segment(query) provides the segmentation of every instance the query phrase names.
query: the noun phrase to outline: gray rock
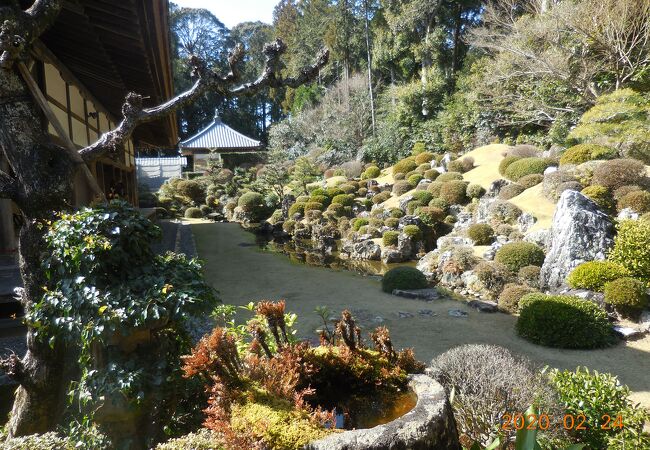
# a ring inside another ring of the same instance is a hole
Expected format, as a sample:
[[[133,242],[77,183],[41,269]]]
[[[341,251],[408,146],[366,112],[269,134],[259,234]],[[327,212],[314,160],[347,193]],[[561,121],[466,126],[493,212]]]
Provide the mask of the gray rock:
[[[453,216],[456,217],[464,211],[464,207],[460,205],[450,205],[448,209],[448,214]]]
[[[477,300],[473,300],[467,303],[469,306],[476,309],[481,312],[488,313],[494,313],[498,311],[498,307],[497,303],[492,301]]]
[[[343,245],[342,251],[348,254],[350,259],[371,260],[381,260],[381,248],[378,244],[371,240],[365,240],[360,242],[352,242],[348,241]]]
[[[644,336],[645,332],[639,329],[635,328],[620,326],[617,325],[613,327],[616,334],[626,341],[631,341],[642,338]]]
[[[403,319],[404,318],[411,318],[415,316],[411,313],[410,312],[398,311],[398,317]]]
[[[510,184],[510,182],[504,179],[499,179],[492,182],[486,193],[486,197],[490,197],[494,198],[498,196],[502,188]]]
[[[622,210],[618,213],[617,219],[620,220],[638,220],[640,216],[640,215],[630,208],[626,208]]]
[[[415,225],[419,226],[423,225],[421,220],[418,216],[412,215],[406,215],[399,219],[399,225],[400,229],[407,225]]]
[[[437,239],[436,244],[437,248],[444,248],[452,246],[471,246],[475,243],[469,238],[458,236],[451,236],[447,235]]]
[[[429,281],[434,281],[437,277],[436,268],[437,270],[437,263],[439,255],[439,250],[433,250],[424,255],[417,263],[416,268],[422,272]]]
[[[399,205],[398,205],[401,210],[405,212],[407,211],[407,204],[414,198],[413,195],[407,195],[405,196],[399,200]]]
[[[523,233],[527,232],[537,221],[537,220],[534,216],[529,213],[523,212],[525,213],[521,214],[517,220],[518,226],[519,224],[520,229]]]
[[[392,294],[398,296],[411,299],[415,299],[419,300],[430,301],[436,300],[440,298],[440,293],[434,288],[424,288],[426,289],[406,290],[402,290],[396,289],[392,291]]]
[[[397,249],[402,256],[404,261],[412,259],[416,252],[417,248],[414,244],[413,239],[409,236],[402,232],[399,234],[398,239]]]
[[[459,318],[468,316],[468,313],[459,309],[451,309],[449,310],[448,311],[448,315],[452,317],[459,317]]]
[[[489,261],[491,261],[495,259],[496,252],[504,245],[504,242],[503,242],[498,241],[491,244],[489,249],[484,252],[483,257],[485,259]]]
[[[545,249],[549,248],[550,242],[550,230],[545,229],[539,230],[529,233],[524,236],[524,241],[534,243]]]
[[[641,314],[639,322],[639,325],[641,329],[647,332],[650,332],[650,311],[646,310],[641,313]]]
[[[288,212],[292,204],[295,203],[295,196],[290,194],[285,194],[282,199],[281,207],[282,213],[282,218],[286,220],[290,217],[289,216]]]
[[[426,316],[433,317],[438,315],[432,311],[434,310],[424,309],[420,309],[422,310],[418,310],[418,315],[422,316]]]
[[[303,450],[423,450],[428,449],[461,450],[452,412],[443,387],[436,381],[426,375],[410,375],[409,386],[417,396],[416,406],[410,411],[401,417],[389,423],[368,429],[352,430],[332,434],[323,439],[311,443],[305,446]]]
[[[551,166],[546,169],[545,170],[543,174],[544,175],[546,176],[547,175],[558,171],[558,167],[556,166]]]
[[[563,192],[558,203],[554,216],[550,239],[551,245],[541,270],[540,279],[540,285],[544,288],[553,291],[564,285],[566,277],[577,266],[585,261],[598,260],[605,260],[608,249],[613,245],[614,225],[607,215],[601,211],[595,203],[579,192],[569,190]]]
[[[445,153],[442,158],[440,162],[441,163],[441,167],[446,171],[448,170],[447,168],[449,163],[453,160],[452,155],[449,153]]]
[[[477,223],[488,222],[490,217],[490,205],[497,199],[484,196],[479,201],[475,213],[475,219]]]

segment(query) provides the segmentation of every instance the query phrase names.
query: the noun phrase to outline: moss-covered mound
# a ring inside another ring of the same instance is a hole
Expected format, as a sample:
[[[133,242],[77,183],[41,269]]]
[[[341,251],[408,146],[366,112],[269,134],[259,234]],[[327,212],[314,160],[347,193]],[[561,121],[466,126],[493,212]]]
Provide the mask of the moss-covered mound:
[[[426,278],[423,273],[414,267],[405,266],[401,266],[389,270],[384,276],[382,280],[382,290],[389,293],[396,289],[403,289],[407,290],[412,289],[422,289],[427,287],[428,285]]]

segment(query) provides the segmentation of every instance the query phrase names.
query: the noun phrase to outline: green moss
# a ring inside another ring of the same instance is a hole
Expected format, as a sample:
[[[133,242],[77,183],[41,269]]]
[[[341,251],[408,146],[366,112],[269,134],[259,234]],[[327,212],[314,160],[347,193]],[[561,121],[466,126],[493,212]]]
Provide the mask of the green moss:
[[[295,202],[289,209],[288,214],[290,218],[293,218],[295,214],[304,214],[305,207],[306,203],[299,202]]]
[[[399,218],[390,217],[386,219],[385,218],[384,225],[392,229],[397,229],[399,224]]]
[[[429,169],[424,172],[424,177],[429,180],[433,181],[437,179],[439,177],[440,173],[435,169]]]
[[[505,176],[506,171],[509,166],[516,161],[517,161],[523,158],[516,156],[506,156],[506,157],[502,159],[499,165],[499,173],[503,176]]]
[[[567,278],[567,282],[569,286],[575,289],[587,289],[602,292],[605,284],[616,279],[630,275],[629,271],[624,267],[617,263],[609,261],[590,261],[578,265],[570,274]]]
[[[304,208],[305,214],[309,211],[318,210],[316,211],[321,211],[324,209],[324,205],[322,203],[318,202],[309,202],[305,204]]]

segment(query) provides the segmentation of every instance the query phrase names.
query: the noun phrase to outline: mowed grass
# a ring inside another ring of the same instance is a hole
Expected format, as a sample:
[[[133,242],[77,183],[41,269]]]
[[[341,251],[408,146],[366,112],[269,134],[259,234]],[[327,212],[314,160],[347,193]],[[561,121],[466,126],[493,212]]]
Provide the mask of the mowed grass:
[[[551,228],[556,205],[547,199],[542,194],[542,183],[526,190],[519,195],[509,200],[509,201],[517,206],[525,212],[532,214],[537,220],[536,224],[528,231],[533,231]]]
[[[487,189],[493,181],[501,178],[498,169],[504,153],[512,147],[502,144],[492,144],[480,147],[462,156],[474,158],[474,168],[463,175],[463,178],[471,184],[478,184]]]

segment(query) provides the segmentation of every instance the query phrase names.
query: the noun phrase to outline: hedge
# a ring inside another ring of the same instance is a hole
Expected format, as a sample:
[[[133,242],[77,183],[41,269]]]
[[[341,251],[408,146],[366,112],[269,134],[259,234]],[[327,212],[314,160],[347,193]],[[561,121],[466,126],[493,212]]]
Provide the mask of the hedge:
[[[531,265],[538,266],[542,265],[545,257],[543,249],[534,243],[524,242],[514,242],[503,245],[496,253],[495,261],[503,264],[513,272],[516,273],[523,267]]]
[[[407,290],[414,289],[422,289],[427,287],[428,283],[424,274],[414,267],[404,266],[400,266],[390,270],[382,277],[382,291],[390,293],[396,289],[403,289]]]

